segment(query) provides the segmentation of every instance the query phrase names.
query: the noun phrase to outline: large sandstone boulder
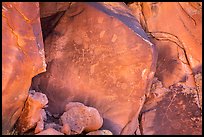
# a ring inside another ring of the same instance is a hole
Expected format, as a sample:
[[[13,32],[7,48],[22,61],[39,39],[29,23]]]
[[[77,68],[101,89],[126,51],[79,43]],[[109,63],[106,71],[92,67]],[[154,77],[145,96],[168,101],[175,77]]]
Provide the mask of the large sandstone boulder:
[[[33,88],[38,91],[44,92],[47,96],[49,100],[48,109],[51,113],[63,113],[65,105],[69,102],[80,102],[97,109],[104,120],[104,124],[102,129],[108,129],[114,134],[133,134],[137,127],[137,118],[144,101],[146,92],[148,93],[155,70],[156,66],[157,54],[154,46],[149,41],[147,36],[135,18],[128,9],[124,3],[106,3],[76,3],[70,6],[70,10],[67,10],[52,33],[45,40],[46,61],[48,65],[47,72],[38,76],[33,79]]]
[[[192,73],[201,72],[202,62],[202,8],[202,3],[198,2],[135,2],[128,5],[132,10],[134,14],[138,19],[147,33],[152,37],[151,41],[158,47],[158,55],[157,70],[155,75],[162,81],[165,87],[168,87],[180,81],[185,82],[191,87],[195,87],[195,83]]]
[[[20,115],[26,99],[28,95],[28,91],[31,84],[32,77],[44,71],[46,66],[44,59],[44,50],[41,31],[39,11],[39,3],[33,3],[10,2],[3,2],[2,5],[2,67],[2,128],[3,134],[7,134],[11,129]]]

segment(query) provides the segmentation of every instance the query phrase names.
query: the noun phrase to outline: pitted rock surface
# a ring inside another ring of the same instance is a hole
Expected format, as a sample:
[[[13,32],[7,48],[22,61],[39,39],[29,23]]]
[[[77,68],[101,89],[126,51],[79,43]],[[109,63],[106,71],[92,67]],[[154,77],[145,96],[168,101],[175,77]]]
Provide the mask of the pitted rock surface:
[[[103,120],[99,113],[95,108],[91,107],[84,106],[83,104],[76,103],[75,107],[74,104],[73,106],[74,102],[70,102],[72,103],[67,105],[66,106],[67,111],[63,113],[63,114],[60,119],[63,125],[63,128],[67,130],[69,130],[66,128],[70,128],[71,132],[71,134],[81,134],[83,130],[84,131],[88,132],[97,130],[102,126],[103,122]],[[69,105],[70,107],[68,108],[67,106]]]

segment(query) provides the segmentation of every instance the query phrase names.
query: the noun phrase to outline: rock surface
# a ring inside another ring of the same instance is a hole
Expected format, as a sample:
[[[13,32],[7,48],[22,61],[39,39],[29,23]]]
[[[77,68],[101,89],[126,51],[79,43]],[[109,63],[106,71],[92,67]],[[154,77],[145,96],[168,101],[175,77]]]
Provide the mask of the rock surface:
[[[45,115],[46,117],[45,111],[41,109],[48,103],[48,100],[46,96],[46,95],[43,94],[38,92],[33,93],[35,94],[29,94],[29,95],[25,104],[25,106],[23,110],[17,123],[17,129],[20,133],[24,133],[30,129],[35,128],[36,124],[37,126],[35,130],[35,133],[37,133],[43,130],[44,128],[44,124],[43,120],[47,119],[46,118]]]
[[[40,17],[42,18],[50,16],[52,16],[52,15],[62,11],[66,11],[69,7],[71,4],[71,2],[39,2],[40,8]]]
[[[39,9],[39,4],[36,2],[31,3],[29,2],[3,2],[2,5],[2,130],[3,134],[8,134],[14,125],[16,121],[19,117],[22,110],[25,102],[28,95],[28,91],[31,84],[32,77],[40,73],[45,71],[46,65],[44,59],[44,48],[41,31]]]
[[[172,86],[168,89],[162,86],[161,82],[157,80],[156,81],[153,85],[154,86],[151,91],[148,99],[144,105],[143,109],[141,113],[142,117],[140,122],[141,124],[141,128],[140,128],[143,135],[188,135],[186,134],[195,135],[201,135],[202,133],[202,113],[196,88],[191,88],[187,86],[183,83],[178,83]]]
[[[202,32],[201,30],[202,26],[202,4],[199,2],[145,2],[135,2],[128,5],[132,10],[134,14],[142,25],[146,32],[152,37],[151,42],[155,44],[158,48],[158,58],[156,76],[160,79],[166,88],[178,82],[183,81],[181,82],[187,81],[188,86],[195,87],[195,82],[193,79],[193,73],[201,72],[202,62],[202,38],[201,40]]]
[[[47,72],[34,78],[33,83],[33,89],[40,89],[49,97],[49,106],[48,108],[51,113],[63,113],[64,108],[67,103],[72,101],[77,102],[81,102],[88,106],[92,106],[97,109],[104,119],[103,129],[108,129],[114,134],[133,134],[136,129],[136,123],[139,112],[144,101],[145,95],[149,90],[156,66],[157,53],[153,45],[148,40],[147,36],[144,32],[139,24],[130,11],[124,3],[74,3],[66,12],[60,20],[58,24],[51,34],[45,40],[46,61],[48,65]]]
[[[64,135],[64,134],[52,128],[48,128],[50,129],[47,129],[35,135]]]
[[[61,119],[62,125],[63,123],[63,128],[67,130],[66,131],[70,130],[67,128],[70,128],[71,132],[71,134],[80,134],[84,131],[88,132],[98,130],[103,124],[103,119],[100,115],[99,113],[95,108],[91,107],[84,106],[83,104],[76,102],[76,104],[75,106],[74,104],[75,102],[70,102],[66,107],[67,111],[63,113],[63,114],[60,119]],[[69,108],[67,107],[68,105],[69,107]]]

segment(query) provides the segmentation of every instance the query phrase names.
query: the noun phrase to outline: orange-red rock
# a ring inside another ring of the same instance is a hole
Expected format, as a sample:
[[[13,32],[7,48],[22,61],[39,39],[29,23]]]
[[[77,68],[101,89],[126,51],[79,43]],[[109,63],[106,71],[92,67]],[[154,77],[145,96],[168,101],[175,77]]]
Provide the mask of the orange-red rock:
[[[153,85],[151,92],[150,90],[150,95],[146,101],[146,102],[143,107],[142,113],[142,117],[140,122],[141,126],[140,128],[143,135],[188,135],[186,134],[193,135],[201,135],[202,133],[202,111],[199,101],[198,92],[197,94],[196,88],[193,88],[189,87],[183,83],[178,83],[172,86],[168,89],[162,86],[161,82],[157,80],[156,81]]]
[[[39,4],[36,2],[31,3],[29,2],[3,2],[2,5],[2,67],[2,128],[3,134],[7,134],[11,129],[20,115],[26,99],[28,95],[28,91],[31,84],[32,77],[44,71],[45,71],[44,54],[44,47],[42,39],[41,28],[40,23]]]
[[[46,38],[45,42],[46,60],[48,64],[48,71],[44,74],[38,76],[33,80],[40,81],[38,85],[34,85],[32,86],[42,90],[49,98],[49,104],[48,108],[51,113],[63,113],[65,105],[69,102],[74,101],[80,102],[88,106],[92,106],[98,110],[104,119],[104,124],[102,128],[110,130],[114,134],[133,134],[136,129],[136,123],[139,112],[144,101],[145,93],[148,92],[154,74],[157,56],[155,48],[149,41],[146,34],[130,11],[124,3],[113,3],[75,3],[66,12],[60,20],[58,24],[51,34]]]
[[[165,87],[172,85],[180,81],[187,81],[186,83],[191,87],[195,86],[195,82],[192,74],[194,72],[201,71],[202,61],[202,38],[201,40],[202,32],[202,4],[198,2],[136,2],[129,5],[135,15],[146,31],[153,38],[152,42],[158,47],[158,59],[156,75],[163,83]]]
[[[19,120],[18,118],[17,126],[17,130],[21,133],[23,133],[29,130],[30,129],[35,128],[36,124],[37,126],[35,130],[35,133],[37,133],[43,130],[44,128],[44,124],[43,120],[47,119],[46,118],[45,116],[46,116],[45,112],[42,108],[48,103],[48,99],[47,99],[46,95],[43,94],[39,92],[35,92],[34,94],[29,94],[29,95],[25,104],[25,106],[21,114]]]

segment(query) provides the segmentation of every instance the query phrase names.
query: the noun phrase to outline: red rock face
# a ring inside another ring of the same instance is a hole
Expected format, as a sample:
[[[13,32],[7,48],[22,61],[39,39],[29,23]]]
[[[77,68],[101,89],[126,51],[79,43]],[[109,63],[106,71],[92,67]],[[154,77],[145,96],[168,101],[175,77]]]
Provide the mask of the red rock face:
[[[136,127],[138,114],[144,101],[144,97],[151,83],[152,78],[154,74],[157,56],[154,46],[149,42],[147,36],[125,5],[122,3],[94,3],[87,4],[83,3],[75,3],[66,12],[52,33],[47,38],[45,42],[46,61],[48,65],[47,72],[34,78],[33,85],[34,88],[43,92],[48,96],[49,102],[49,111],[53,113],[63,113],[65,105],[70,101],[81,102],[88,106],[92,106],[97,109],[104,119],[104,124],[102,128],[110,130],[114,134],[133,134]]]
[[[195,88],[191,88],[187,86],[183,83],[178,83],[172,86],[168,89],[164,88],[161,83],[159,86],[158,82],[153,84],[154,85],[150,93],[150,95],[143,107],[142,114],[141,123],[142,134],[147,135],[201,135],[202,133],[202,106],[199,101],[199,97],[203,97],[202,96],[198,96],[197,92]]]
[[[166,88],[180,81],[187,81],[188,86],[195,86],[192,73],[201,72],[202,60],[202,38],[201,40],[202,32],[202,10],[201,12],[202,6],[199,2],[170,2],[172,3],[164,2],[144,2],[140,3],[136,3],[130,4],[130,8],[133,10],[134,14],[142,25],[146,31],[152,38],[151,42],[153,42],[158,48],[158,58],[156,75],[163,83]]]
[[[31,84],[32,77],[41,72],[45,71],[44,55],[44,51],[41,30],[39,14],[39,3],[33,3],[3,2],[2,5],[2,65],[3,63],[2,70],[2,128],[3,134],[7,134],[13,126],[20,114],[24,105],[26,99],[28,95],[28,91]]]

